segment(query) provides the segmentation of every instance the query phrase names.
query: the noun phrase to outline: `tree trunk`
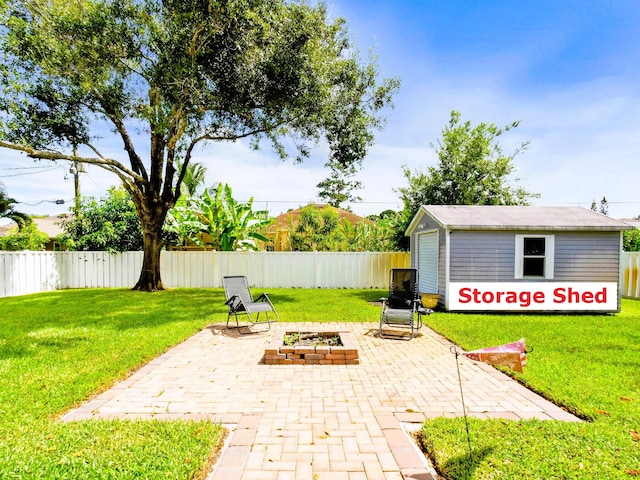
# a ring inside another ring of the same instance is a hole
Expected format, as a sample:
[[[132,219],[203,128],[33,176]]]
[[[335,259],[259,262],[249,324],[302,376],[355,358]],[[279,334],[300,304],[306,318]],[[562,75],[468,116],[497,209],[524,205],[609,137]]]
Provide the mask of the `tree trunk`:
[[[143,247],[144,251],[142,268],[139,279],[133,289],[134,290],[149,292],[164,290],[160,270],[160,256],[164,243],[162,235],[162,228],[164,221],[165,214],[158,212],[161,215],[150,216],[142,221],[143,241]]]

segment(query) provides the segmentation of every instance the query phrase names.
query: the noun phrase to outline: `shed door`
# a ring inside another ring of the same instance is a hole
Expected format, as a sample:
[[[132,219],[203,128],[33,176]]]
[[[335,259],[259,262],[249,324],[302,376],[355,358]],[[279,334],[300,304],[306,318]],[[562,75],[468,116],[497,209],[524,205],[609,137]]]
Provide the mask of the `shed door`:
[[[438,293],[438,231],[418,235],[418,259],[419,281],[419,290],[423,293]]]

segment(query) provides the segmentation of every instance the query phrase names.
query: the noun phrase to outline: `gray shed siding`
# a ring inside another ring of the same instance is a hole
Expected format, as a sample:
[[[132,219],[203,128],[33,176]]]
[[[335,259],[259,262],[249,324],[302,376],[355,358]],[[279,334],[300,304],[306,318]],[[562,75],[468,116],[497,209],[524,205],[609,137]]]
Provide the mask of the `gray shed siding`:
[[[450,234],[450,282],[507,282],[514,281],[515,248],[515,236],[524,232],[456,231]],[[527,235],[543,234],[555,236],[555,260],[553,281],[588,281],[617,282],[619,277],[618,271],[620,246],[620,232],[546,232],[526,232]]]
[[[438,252],[439,256],[438,263],[438,274],[439,288],[440,302],[443,302],[446,296],[446,292],[448,288],[447,281],[447,257],[446,253],[447,237],[447,231],[441,230],[439,237],[439,245]]]
[[[450,234],[450,253],[449,257],[450,265],[450,282],[506,282],[514,280],[515,236],[515,232],[488,232],[466,231],[455,231]]]
[[[620,244],[620,232],[582,233],[570,233],[556,234],[555,255],[555,281],[577,281],[618,282],[619,278]]]

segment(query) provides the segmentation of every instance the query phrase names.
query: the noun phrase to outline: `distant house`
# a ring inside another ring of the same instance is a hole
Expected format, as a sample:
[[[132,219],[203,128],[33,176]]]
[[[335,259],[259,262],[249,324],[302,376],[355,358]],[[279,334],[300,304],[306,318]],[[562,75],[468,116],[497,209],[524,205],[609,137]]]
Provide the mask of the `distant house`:
[[[45,250],[50,251],[58,251],[62,249],[62,247],[59,241],[59,237],[64,233],[64,229],[62,227],[62,222],[69,219],[71,216],[64,214],[45,217],[33,217],[32,219],[37,229],[47,235],[50,238],[45,246]],[[15,222],[11,222],[7,224],[0,226],[0,236],[5,236],[18,227]]]
[[[640,229],[640,219],[636,218],[623,218],[619,220],[622,221],[632,226],[636,229]]]
[[[321,211],[329,209],[334,210],[341,220],[346,220],[352,224],[364,222],[368,220],[351,212],[325,204],[311,204],[304,207],[286,212],[278,216],[272,224],[268,227],[266,235],[272,242],[274,251],[285,251],[290,250],[290,232],[295,229],[298,224],[300,215],[303,209],[308,208],[313,208]]]
[[[622,231],[634,228],[626,223],[580,207],[494,206],[444,206],[424,205],[417,213],[406,231],[411,243],[411,265],[418,269],[420,290],[425,293],[439,293],[439,307],[454,311],[584,311],[617,312],[620,308],[619,277]]]

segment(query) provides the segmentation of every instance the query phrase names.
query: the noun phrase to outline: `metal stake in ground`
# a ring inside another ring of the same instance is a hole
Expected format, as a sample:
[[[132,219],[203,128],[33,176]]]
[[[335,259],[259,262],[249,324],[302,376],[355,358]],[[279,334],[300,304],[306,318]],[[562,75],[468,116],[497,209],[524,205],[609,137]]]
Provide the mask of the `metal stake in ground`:
[[[468,423],[467,414],[463,391],[462,387],[462,383],[459,365],[458,358],[461,354],[455,345],[450,347],[450,351],[455,354],[457,371],[460,390],[462,407],[463,407],[463,416],[465,424],[467,440],[469,457],[469,465],[473,465],[473,457]]]

